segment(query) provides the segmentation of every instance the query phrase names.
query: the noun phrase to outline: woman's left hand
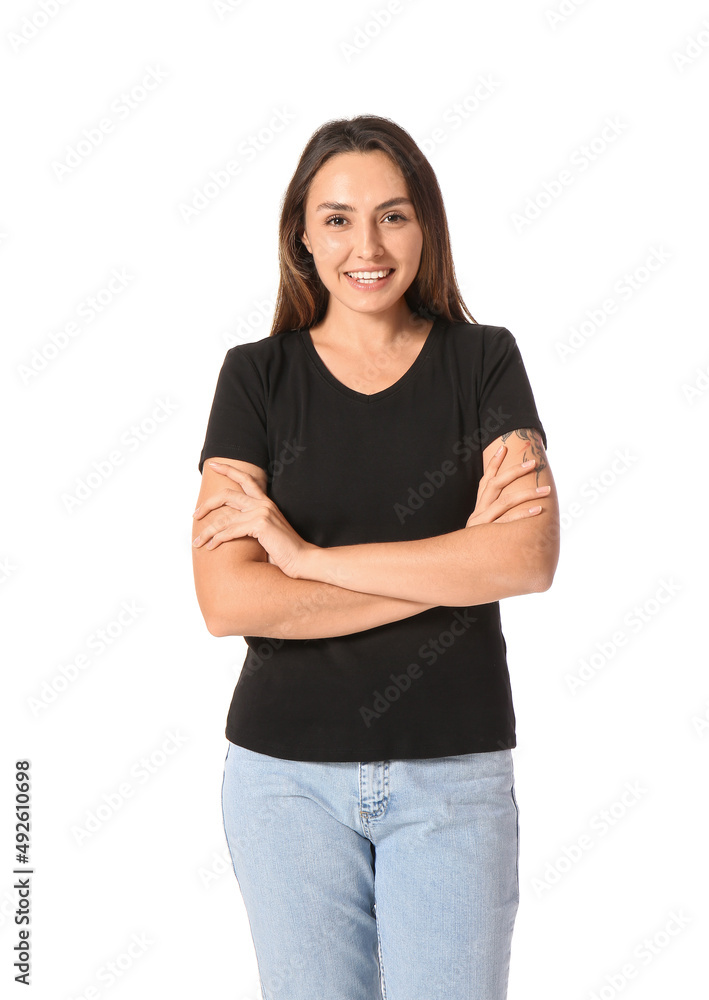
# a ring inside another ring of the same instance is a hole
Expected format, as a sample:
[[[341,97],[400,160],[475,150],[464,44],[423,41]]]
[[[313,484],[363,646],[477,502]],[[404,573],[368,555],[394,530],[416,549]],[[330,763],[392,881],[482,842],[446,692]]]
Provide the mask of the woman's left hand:
[[[252,475],[226,464],[209,462],[210,468],[236,483],[240,489],[233,489],[228,487],[206,499],[197,507],[193,516],[198,519],[212,510],[225,508],[219,525],[205,526],[204,530],[194,540],[193,545],[212,549],[227,540],[248,536],[256,538],[268,554],[270,562],[276,565],[289,577],[297,579],[301,562],[305,553],[320,547],[306,541],[292,528],[273,501],[264,492]]]

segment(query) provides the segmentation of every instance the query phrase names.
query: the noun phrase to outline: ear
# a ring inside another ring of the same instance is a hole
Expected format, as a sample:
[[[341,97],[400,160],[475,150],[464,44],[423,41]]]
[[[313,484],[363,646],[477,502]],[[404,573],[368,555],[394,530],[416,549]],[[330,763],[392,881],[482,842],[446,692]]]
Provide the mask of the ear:
[[[312,249],[309,242],[308,238],[304,230],[300,235],[301,240],[310,254],[312,255]]]

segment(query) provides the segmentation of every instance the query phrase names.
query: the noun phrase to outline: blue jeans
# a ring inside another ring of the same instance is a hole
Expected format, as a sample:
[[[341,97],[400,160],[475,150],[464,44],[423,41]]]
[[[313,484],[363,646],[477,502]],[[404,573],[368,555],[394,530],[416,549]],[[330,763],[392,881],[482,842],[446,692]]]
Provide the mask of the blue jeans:
[[[504,1000],[507,994],[511,940],[519,899],[519,828],[511,749],[427,759],[400,759],[370,762],[312,762],[277,758],[228,743],[222,791],[224,827],[237,881],[247,911],[264,1000]]]

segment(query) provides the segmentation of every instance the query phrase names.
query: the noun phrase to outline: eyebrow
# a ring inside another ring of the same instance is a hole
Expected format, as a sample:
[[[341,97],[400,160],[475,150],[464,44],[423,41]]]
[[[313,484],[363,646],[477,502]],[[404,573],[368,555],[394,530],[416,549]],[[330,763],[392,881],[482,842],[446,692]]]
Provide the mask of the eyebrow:
[[[356,212],[355,208],[347,204],[336,202],[324,202],[317,206],[316,211],[326,210],[331,211],[343,211]],[[413,204],[409,198],[405,197],[395,197],[384,202],[375,207],[375,211],[379,211],[399,205],[404,204]]]

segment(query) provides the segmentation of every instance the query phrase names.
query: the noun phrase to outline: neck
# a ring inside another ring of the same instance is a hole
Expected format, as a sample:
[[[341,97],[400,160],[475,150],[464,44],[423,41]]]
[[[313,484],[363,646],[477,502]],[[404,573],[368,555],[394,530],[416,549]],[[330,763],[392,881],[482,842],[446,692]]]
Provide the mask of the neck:
[[[432,324],[430,320],[425,319],[412,311],[403,299],[384,312],[370,313],[361,312],[346,308],[331,297],[324,317],[318,324],[310,328],[311,335],[320,343],[328,343],[335,346],[346,344],[349,348],[366,353],[391,346],[404,335],[418,334],[423,335],[427,334]]]

